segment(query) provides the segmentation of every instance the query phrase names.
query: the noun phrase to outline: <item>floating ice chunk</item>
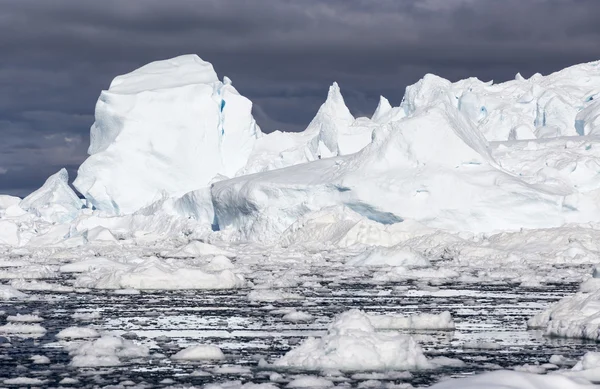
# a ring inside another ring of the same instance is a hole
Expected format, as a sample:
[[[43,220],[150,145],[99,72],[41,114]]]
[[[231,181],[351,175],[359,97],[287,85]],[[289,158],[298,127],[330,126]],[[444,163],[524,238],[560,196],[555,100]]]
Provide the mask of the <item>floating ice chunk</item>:
[[[69,327],[62,330],[55,336],[60,339],[79,339],[92,338],[96,338],[101,337],[97,330],[87,327]]]
[[[512,371],[493,371],[465,378],[447,380],[429,387],[432,389],[529,389],[590,389],[590,385],[585,383],[579,383],[569,378],[554,374],[542,375]]]
[[[17,378],[4,379],[3,382],[5,385],[26,386],[32,387],[44,385],[47,381],[36,378],[22,377],[15,377]]]
[[[20,290],[31,291],[43,291],[66,292],[72,292],[74,288],[56,283],[51,283],[44,281],[36,280],[32,280],[16,279],[11,282],[11,286],[15,288]]]
[[[335,386],[333,382],[325,378],[316,376],[302,376],[293,379],[286,387],[289,388],[323,388]]]
[[[18,299],[22,299],[27,297],[27,295],[10,286],[6,285],[0,285],[0,300]]]
[[[219,347],[212,345],[195,345],[197,346],[192,346],[180,351],[172,356],[171,355],[171,359],[178,360],[200,361],[203,360],[220,360],[225,359],[225,356]]]
[[[269,383],[265,383],[259,384],[248,382],[243,384],[239,381],[230,381],[226,382],[217,384],[208,384],[204,386],[204,389],[279,389],[279,386]],[[203,375],[197,374],[201,376]]]
[[[404,267],[429,267],[430,263],[424,256],[408,247],[404,247],[399,245],[397,246],[387,248],[383,247],[377,247],[369,249],[365,252],[356,256],[347,262],[347,265],[354,266],[381,266]]]
[[[285,292],[280,290],[261,289],[257,289],[252,291],[248,294],[248,298],[250,301],[271,302],[289,300],[301,300],[305,297],[294,293]]]
[[[20,202],[19,206],[23,209],[32,213],[48,221],[59,223],[69,222],[75,218],[82,207],[82,202],[69,186],[68,181],[68,172],[63,168],[57,173],[49,177],[45,182],[42,187],[29,195]]]
[[[374,328],[381,329],[403,329],[424,330],[428,329],[453,330],[455,325],[450,312],[445,311],[439,314],[430,314],[428,313],[416,314],[408,316],[399,316],[381,315],[369,314],[368,318]]]
[[[581,338],[595,340],[600,340],[600,289],[590,291],[583,291],[571,296],[565,297],[545,310],[536,315],[528,321],[528,326],[532,328],[544,328],[546,335],[552,336],[574,338]]]
[[[50,359],[46,356],[40,355],[35,355],[30,358],[31,359],[33,364],[48,364],[50,363]]]
[[[115,336],[103,336],[101,338],[79,344],[72,344],[67,346],[69,353],[72,357],[71,365],[77,367],[117,366],[121,364],[121,358],[132,358],[147,357],[149,354],[149,350],[146,346],[140,345],[128,340]]]
[[[576,365],[572,368],[570,372],[561,372],[561,373],[570,377],[584,378],[585,379],[594,382],[600,381],[600,352],[587,352]]]
[[[315,318],[312,315],[304,312],[298,311],[293,311],[284,315],[282,318],[285,321],[297,323],[298,322],[306,322],[311,321]]]
[[[41,321],[45,320],[37,315],[29,314],[15,314],[17,315],[12,315],[7,317],[6,320],[9,322],[13,322],[13,323],[17,322],[26,323],[32,323],[43,322]]]
[[[231,258],[233,258],[237,255],[233,253],[210,244],[198,241],[192,241],[183,247],[169,252],[160,253],[162,257],[178,258],[190,258],[204,256],[210,256],[219,255]]]
[[[42,335],[47,332],[46,328],[45,328],[38,324],[26,324],[8,323],[3,326],[0,326],[0,333],[9,334],[32,335]]]
[[[96,311],[88,312],[83,311],[79,312],[79,311],[72,314],[72,318],[76,320],[83,321],[89,321],[93,320],[98,319],[102,316],[101,315],[100,311]]]
[[[328,369],[353,370],[392,370],[428,368],[433,367],[424,355],[421,349],[412,337],[395,332],[377,332],[364,312],[357,310],[351,310],[338,315],[329,328],[327,334],[321,338],[309,338],[275,362],[275,366],[295,367],[313,370]]]
[[[243,277],[232,269],[212,271],[206,268],[184,267],[154,258],[146,258],[142,261],[114,270],[110,268],[100,268],[80,275],[75,282],[76,286],[100,289],[127,289],[150,290],[211,289],[227,289],[243,287],[246,283]]]

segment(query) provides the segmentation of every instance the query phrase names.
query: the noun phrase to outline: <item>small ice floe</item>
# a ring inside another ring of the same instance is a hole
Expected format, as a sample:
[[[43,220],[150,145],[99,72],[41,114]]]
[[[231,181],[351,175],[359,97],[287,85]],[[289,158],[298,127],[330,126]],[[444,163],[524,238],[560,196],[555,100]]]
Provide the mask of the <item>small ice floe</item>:
[[[101,337],[97,330],[89,327],[69,327],[62,330],[55,335],[59,339],[77,339],[96,338]]]
[[[106,335],[98,339],[81,343],[68,345],[67,349],[72,357],[71,365],[75,367],[88,367],[117,366],[121,364],[121,359],[127,359],[147,357],[149,354],[149,348],[118,336],[110,336]]]
[[[195,361],[212,360],[221,360],[225,359],[225,356],[219,347],[212,345],[195,345],[182,350],[172,356],[171,355],[171,359],[176,360]]]

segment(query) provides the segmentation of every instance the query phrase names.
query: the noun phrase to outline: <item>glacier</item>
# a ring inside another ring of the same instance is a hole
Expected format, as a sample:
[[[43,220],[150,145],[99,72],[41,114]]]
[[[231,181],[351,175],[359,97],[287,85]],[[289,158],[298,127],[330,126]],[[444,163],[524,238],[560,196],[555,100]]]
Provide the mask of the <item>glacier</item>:
[[[98,339],[84,342],[53,338],[52,348],[68,351],[70,367],[143,366],[159,361],[192,377],[236,377],[242,381],[211,384],[236,389],[258,374],[266,387],[330,385],[346,381],[370,388],[428,376],[427,386],[446,374],[461,376],[484,370],[510,369],[437,383],[433,387],[493,386],[505,379],[515,388],[582,387],[598,380],[597,345],[566,346],[569,356],[528,354],[537,364],[478,364],[478,360],[533,344],[546,336],[598,340],[600,229],[600,61],[576,65],[546,76],[538,74],[498,83],[471,78],[454,82],[429,73],[407,89],[397,107],[382,95],[372,117],[355,117],[347,106],[339,84],[332,82],[319,109],[304,131],[262,133],[252,114],[252,102],[237,91],[228,77],[219,78],[212,65],[193,54],[150,63],[116,78],[97,100],[87,158],[79,168],[72,189],[66,169],[62,169],[24,199],[0,194],[0,300],[9,308],[0,310],[0,318],[35,317],[43,324],[9,323],[0,326],[0,344],[6,338],[15,350],[25,344],[11,339],[53,337],[67,329],[97,334]],[[479,313],[485,297],[514,300],[520,316],[498,314],[493,320],[514,320],[524,338],[513,339],[485,328],[498,326]],[[83,309],[55,316],[45,305],[70,303],[76,301],[114,301],[107,311]],[[177,356],[195,347],[223,350],[200,371]],[[131,308],[152,311],[151,305],[164,298],[168,302],[143,320],[115,314],[131,299]],[[232,300],[244,306],[246,317],[226,317]],[[12,377],[2,382],[52,382],[54,377]],[[167,324],[181,327],[181,334],[167,333],[149,328]],[[56,362],[37,349],[33,360]],[[245,339],[257,330],[266,342]],[[79,322],[55,327],[66,316]],[[435,335],[418,333],[419,328],[437,331]],[[428,312],[418,311],[425,300]],[[481,333],[468,332],[480,324]],[[181,315],[189,307],[193,315]]]

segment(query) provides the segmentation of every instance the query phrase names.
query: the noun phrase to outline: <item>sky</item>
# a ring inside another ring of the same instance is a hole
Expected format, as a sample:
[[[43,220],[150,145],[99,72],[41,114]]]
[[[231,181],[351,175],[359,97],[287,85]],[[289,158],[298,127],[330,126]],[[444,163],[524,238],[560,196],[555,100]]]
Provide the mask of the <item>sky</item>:
[[[86,156],[95,103],[102,89],[106,89],[113,78],[152,61],[192,53],[213,64],[220,77],[229,76],[240,93],[251,99],[255,118],[265,133],[275,130],[300,131],[306,127],[326,97],[328,86],[335,81],[339,83],[347,104],[355,116],[371,116],[382,94],[395,106],[400,103],[405,87],[417,81],[426,73],[433,73],[454,81],[471,76],[498,82],[512,79],[518,71],[527,77],[537,72],[547,74],[573,64],[600,59],[600,0],[183,0],[0,0],[0,193],[24,196],[42,185],[48,176],[65,166],[73,179],[79,166]]]

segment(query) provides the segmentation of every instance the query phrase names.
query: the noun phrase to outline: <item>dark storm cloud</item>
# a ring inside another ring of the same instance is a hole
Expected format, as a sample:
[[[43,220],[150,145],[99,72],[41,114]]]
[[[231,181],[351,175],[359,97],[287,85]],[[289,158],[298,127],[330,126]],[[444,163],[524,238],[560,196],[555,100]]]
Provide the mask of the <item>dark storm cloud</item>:
[[[512,78],[517,71],[527,76],[537,71],[547,73],[572,64],[600,58],[600,23],[600,1],[596,0],[175,0],[113,0],[93,1],[71,0],[0,0],[0,191],[23,195],[41,184],[46,177],[66,165],[72,175],[85,156],[95,101],[101,89],[107,88],[112,78],[151,61],[193,52],[212,63],[219,74],[231,77],[239,91],[254,101],[256,118],[265,130],[283,129],[300,130],[306,126],[325,97],[329,83],[337,80],[354,115],[370,115],[381,93],[398,105],[406,85],[431,72],[453,80],[470,76],[499,81]]]

